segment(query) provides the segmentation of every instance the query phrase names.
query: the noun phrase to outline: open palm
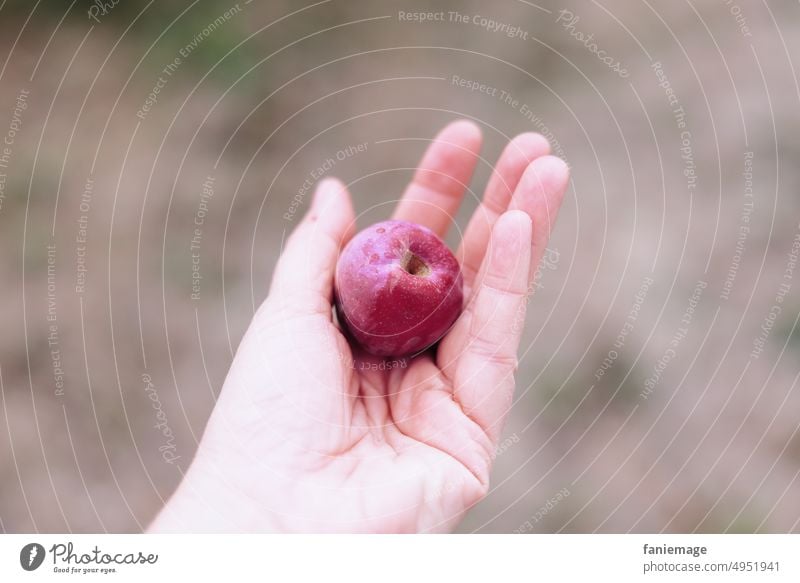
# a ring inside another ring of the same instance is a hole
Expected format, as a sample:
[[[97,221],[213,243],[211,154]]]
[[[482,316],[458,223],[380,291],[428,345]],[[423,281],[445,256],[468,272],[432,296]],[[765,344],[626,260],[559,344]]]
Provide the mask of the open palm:
[[[517,351],[531,279],[543,253],[569,178],[564,162],[548,154],[548,143],[538,134],[522,134],[509,143],[495,166],[481,204],[468,224],[458,254],[465,282],[465,309],[438,347],[412,359],[384,360],[350,346],[331,315],[333,280],[338,252],[354,233],[354,213],[345,185],[329,178],[319,185],[310,210],[290,238],[278,264],[269,296],[258,310],[240,346],[192,466],[180,488],[153,526],[154,530],[427,532],[450,531],[468,509],[486,494],[497,441],[512,400]],[[443,236],[449,227],[478,160],[481,138],[479,128],[468,121],[450,123],[431,143],[393,218],[416,222]]]

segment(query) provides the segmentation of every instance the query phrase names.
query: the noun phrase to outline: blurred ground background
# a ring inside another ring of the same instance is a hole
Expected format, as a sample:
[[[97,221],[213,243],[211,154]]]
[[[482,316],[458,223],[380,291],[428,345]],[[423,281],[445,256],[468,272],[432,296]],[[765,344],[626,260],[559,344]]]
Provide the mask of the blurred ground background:
[[[338,160],[327,172],[350,182],[362,226],[387,215],[428,141],[449,119],[474,118],[485,130],[484,159],[457,223],[463,229],[503,144],[520,131],[542,131],[572,166],[573,179],[528,318],[516,402],[496,464],[492,493],[467,518],[460,530],[491,532],[783,532],[800,530],[800,423],[798,290],[791,250],[800,233],[798,196],[800,8],[796,2],[560,2],[281,1],[122,2],[106,11],[91,2],[0,1],[0,139],[10,138],[0,170],[0,381],[0,528],[5,531],[138,531],[147,525],[187,468],[235,349],[255,306],[264,298],[283,235],[296,221],[283,218],[310,172],[347,147],[367,144],[364,152]],[[458,11],[468,22],[402,22],[399,11]],[[453,75],[502,89],[518,104],[453,85]],[[521,28],[513,38],[472,21],[476,15]],[[196,216],[203,219],[196,264],[191,246]],[[201,271],[199,299],[192,299],[193,264]],[[155,425],[165,420],[174,438],[168,441]],[[156,101],[144,112],[148,95],[160,84]],[[214,195],[203,197],[203,184],[211,180]]]

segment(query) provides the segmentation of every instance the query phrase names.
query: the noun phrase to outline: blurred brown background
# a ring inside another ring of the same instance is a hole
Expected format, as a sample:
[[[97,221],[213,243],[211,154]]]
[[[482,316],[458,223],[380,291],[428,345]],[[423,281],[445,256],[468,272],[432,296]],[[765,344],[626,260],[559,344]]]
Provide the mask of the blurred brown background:
[[[336,162],[324,171],[351,183],[361,227],[386,216],[431,136],[450,119],[471,117],[485,129],[484,157],[457,222],[463,229],[504,142],[523,130],[544,132],[572,167],[573,181],[530,307],[514,410],[498,455],[492,493],[467,517],[460,530],[492,532],[783,532],[800,530],[800,417],[797,247],[800,243],[798,203],[800,8],[796,2],[526,2],[321,1],[107,3],[3,0],[0,4],[0,141],[0,330],[0,477],[0,527],[4,531],[138,531],[147,525],[187,468],[241,335],[266,289],[283,238],[307,206],[302,195],[292,221],[285,217],[299,188],[330,157]],[[399,12],[443,12],[444,21],[407,22]],[[494,95],[454,85],[453,76],[498,88]]]

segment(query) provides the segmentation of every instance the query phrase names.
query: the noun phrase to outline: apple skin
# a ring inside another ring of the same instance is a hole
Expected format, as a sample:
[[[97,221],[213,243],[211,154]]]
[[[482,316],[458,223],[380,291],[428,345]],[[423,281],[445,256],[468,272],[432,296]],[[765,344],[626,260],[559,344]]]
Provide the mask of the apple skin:
[[[434,344],[447,332],[461,312],[463,301],[463,279],[458,262],[444,242],[429,229],[410,222],[391,220],[375,224],[360,232],[345,246],[338,259],[335,276],[335,302],[339,323],[360,346],[373,355],[401,357],[419,352]]]

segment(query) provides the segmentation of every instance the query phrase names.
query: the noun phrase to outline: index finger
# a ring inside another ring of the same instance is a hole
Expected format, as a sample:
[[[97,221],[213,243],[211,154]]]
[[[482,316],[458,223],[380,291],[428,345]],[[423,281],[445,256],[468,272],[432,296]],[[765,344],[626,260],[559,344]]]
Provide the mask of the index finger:
[[[407,188],[395,211],[393,218],[413,222],[429,228],[439,236],[445,235],[460,204],[465,190],[470,181],[477,162],[482,140],[481,132],[477,125],[467,120],[459,120],[448,125],[435,137],[422,159],[411,183]]]

